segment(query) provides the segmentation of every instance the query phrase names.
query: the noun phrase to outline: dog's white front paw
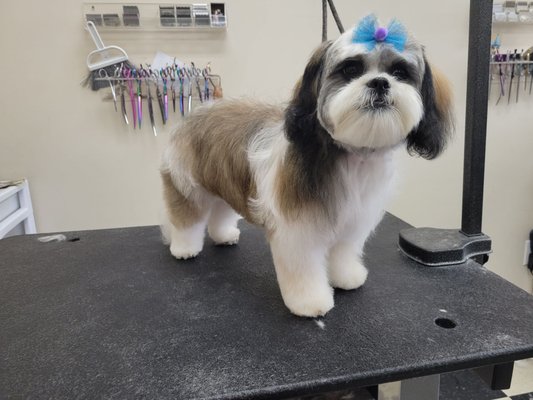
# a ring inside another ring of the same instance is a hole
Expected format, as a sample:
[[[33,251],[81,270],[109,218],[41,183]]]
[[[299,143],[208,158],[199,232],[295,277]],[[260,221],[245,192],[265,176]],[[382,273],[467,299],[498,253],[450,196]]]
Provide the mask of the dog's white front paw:
[[[189,245],[181,243],[172,243],[170,247],[170,251],[173,256],[177,259],[187,259],[196,257],[202,249],[202,245],[198,246],[199,245],[194,246],[189,244]]]
[[[332,309],[334,305],[333,289],[328,286],[322,287],[301,287],[297,289],[295,288],[285,291],[282,295],[285,304],[293,314],[306,317],[316,317],[325,315],[328,311]]]
[[[210,229],[209,234],[210,236],[217,245],[233,245],[238,243],[240,235],[240,231],[238,228],[231,226],[219,229],[213,232]]]
[[[329,268],[329,277],[330,283],[333,287],[346,290],[356,289],[364,284],[368,275],[368,271],[358,259],[346,257],[331,257]]]

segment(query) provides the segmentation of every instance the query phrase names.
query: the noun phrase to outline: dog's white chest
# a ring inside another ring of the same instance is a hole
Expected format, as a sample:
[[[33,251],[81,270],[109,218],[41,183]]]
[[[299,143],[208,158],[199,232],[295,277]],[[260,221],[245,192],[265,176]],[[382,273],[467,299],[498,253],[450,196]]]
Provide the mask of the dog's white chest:
[[[347,229],[351,231],[355,230],[372,230],[381,218],[395,179],[395,171],[393,158],[391,153],[386,153],[366,155],[350,155],[345,163],[341,165],[341,180],[339,189],[343,195],[339,196],[337,230],[341,232]]]

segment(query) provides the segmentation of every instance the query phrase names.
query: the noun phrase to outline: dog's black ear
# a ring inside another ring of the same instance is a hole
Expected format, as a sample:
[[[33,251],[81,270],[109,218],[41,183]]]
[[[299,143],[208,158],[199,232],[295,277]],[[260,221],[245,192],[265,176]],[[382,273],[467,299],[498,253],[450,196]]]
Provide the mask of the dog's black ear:
[[[319,123],[317,117],[317,101],[319,90],[321,76],[324,64],[325,56],[327,50],[330,46],[332,42],[328,41],[323,43],[315,50],[306,67],[303,76],[297,84],[294,90],[293,96],[285,112],[285,128],[287,136],[291,140],[297,139],[300,135],[313,132],[317,127]]]
[[[445,148],[448,138],[452,134],[454,127],[452,104],[452,96],[449,83],[441,73],[431,68],[424,56],[425,70],[420,91],[424,110],[424,115],[418,126],[411,131],[407,138],[407,150],[412,155],[417,154],[427,159],[433,159],[439,155]]]

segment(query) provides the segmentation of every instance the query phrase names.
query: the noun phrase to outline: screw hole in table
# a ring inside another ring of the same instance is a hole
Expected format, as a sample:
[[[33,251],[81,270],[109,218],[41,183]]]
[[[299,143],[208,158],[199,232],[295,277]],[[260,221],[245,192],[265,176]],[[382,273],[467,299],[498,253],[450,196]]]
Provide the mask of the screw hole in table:
[[[438,318],[436,318],[434,322],[438,326],[445,329],[452,329],[456,327],[458,325],[454,321],[448,318],[444,318],[440,317]]]

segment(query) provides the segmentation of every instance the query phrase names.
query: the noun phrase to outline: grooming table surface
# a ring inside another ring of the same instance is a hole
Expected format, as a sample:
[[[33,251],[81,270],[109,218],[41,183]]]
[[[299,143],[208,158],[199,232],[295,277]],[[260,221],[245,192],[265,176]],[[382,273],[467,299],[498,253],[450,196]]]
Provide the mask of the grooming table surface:
[[[533,297],[472,261],[460,266],[427,268],[407,259],[397,248],[398,231],[409,225],[388,214],[366,247],[366,263],[370,271],[367,283],[357,291],[335,291],[335,307],[323,320],[323,329],[315,320],[295,317],[285,308],[278,289],[270,252],[262,231],[241,221],[241,242],[235,247],[217,247],[208,239],[203,252],[194,260],[176,261],[162,243],[157,226],[66,233],[68,239],[79,238],[78,242],[40,243],[35,235],[0,240],[0,398],[154,398],[193,399],[278,398],[368,385],[533,357]],[[437,326],[433,320],[440,317],[452,319],[458,325],[451,330]]]

